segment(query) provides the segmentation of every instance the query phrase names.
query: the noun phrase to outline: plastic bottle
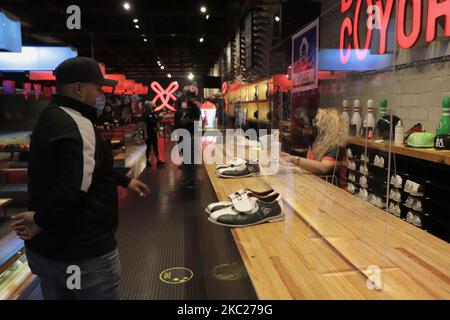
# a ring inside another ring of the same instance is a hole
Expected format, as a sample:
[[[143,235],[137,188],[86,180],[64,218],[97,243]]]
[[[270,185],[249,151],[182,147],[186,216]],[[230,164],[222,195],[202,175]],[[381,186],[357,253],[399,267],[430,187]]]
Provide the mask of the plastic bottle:
[[[395,127],[395,140],[394,140],[396,145],[403,145],[404,135],[404,130],[403,126],[402,121],[398,121],[397,125]]]
[[[437,136],[442,135],[450,134],[450,97],[445,97],[442,101],[442,105],[443,109],[442,114],[436,133]]]
[[[362,123],[362,121],[360,113],[360,102],[359,100],[355,100],[354,103],[354,113],[351,122],[350,131],[351,135],[353,135],[355,136],[359,134],[361,129]]]

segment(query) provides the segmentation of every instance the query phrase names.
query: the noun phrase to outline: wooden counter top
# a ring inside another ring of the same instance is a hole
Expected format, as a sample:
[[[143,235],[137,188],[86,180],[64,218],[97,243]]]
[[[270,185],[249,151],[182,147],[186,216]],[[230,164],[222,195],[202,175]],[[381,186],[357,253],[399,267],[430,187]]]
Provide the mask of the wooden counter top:
[[[450,244],[435,237],[361,200],[313,175],[292,170],[285,170],[277,175],[238,179],[223,179],[216,176],[214,165],[205,165],[212,184],[220,200],[226,200],[228,195],[241,188],[250,188],[259,191],[275,188],[282,195],[287,218],[284,222],[231,229],[259,299],[450,299]],[[378,266],[381,277],[382,288],[370,290],[367,285],[368,279],[371,275],[370,266]],[[219,153],[222,147],[216,146]]]
[[[432,148],[412,148],[404,146],[399,146],[392,143],[392,151],[397,154],[420,159],[439,163],[443,164],[450,165],[450,151],[444,150],[443,151]],[[367,140],[367,147],[373,149],[389,152],[389,143],[385,142],[378,143],[373,140]],[[363,137],[351,137],[349,143],[365,147],[366,141]]]

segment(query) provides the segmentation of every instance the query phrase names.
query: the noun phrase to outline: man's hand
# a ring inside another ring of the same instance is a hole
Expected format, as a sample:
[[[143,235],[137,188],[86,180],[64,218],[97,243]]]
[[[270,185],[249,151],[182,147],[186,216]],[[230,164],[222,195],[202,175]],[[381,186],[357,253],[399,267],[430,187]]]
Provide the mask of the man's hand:
[[[34,221],[34,216],[35,212],[24,212],[16,215],[12,217],[13,222],[11,225],[13,229],[19,237],[23,240],[29,240],[39,234],[42,230]]]
[[[144,197],[148,196],[150,192],[149,188],[145,184],[140,181],[136,179],[132,179],[128,186],[128,189],[130,189],[137,193],[140,197]]]

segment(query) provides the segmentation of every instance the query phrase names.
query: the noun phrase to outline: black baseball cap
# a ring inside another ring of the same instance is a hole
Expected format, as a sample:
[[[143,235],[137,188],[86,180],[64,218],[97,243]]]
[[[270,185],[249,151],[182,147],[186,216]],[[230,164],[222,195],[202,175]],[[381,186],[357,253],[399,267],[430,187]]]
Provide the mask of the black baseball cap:
[[[104,78],[102,73],[98,62],[92,59],[85,57],[75,57],[66,60],[59,65],[54,72],[56,79],[58,85],[64,84],[68,84],[77,82],[86,83],[94,83],[103,86],[109,86],[113,87],[117,85],[118,81],[108,79]]]

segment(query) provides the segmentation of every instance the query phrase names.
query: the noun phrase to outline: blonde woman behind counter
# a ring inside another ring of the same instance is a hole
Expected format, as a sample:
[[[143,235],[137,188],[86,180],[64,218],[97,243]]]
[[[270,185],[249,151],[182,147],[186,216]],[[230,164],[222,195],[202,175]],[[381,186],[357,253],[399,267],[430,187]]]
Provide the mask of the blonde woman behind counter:
[[[338,179],[333,179],[340,187],[345,188],[347,183],[345,175],[346,171],[345,147],[348,140],[348,125],[339,112],[333,108],[325,109],[319,108],[315,118],[313,120],[313,125],[318,129],[318,134],[313,146],[308,151],[307,158],[294,156],[283,152],[281,155],[282,160],[292,163],[299,167],[319,176],[330,176]]]

